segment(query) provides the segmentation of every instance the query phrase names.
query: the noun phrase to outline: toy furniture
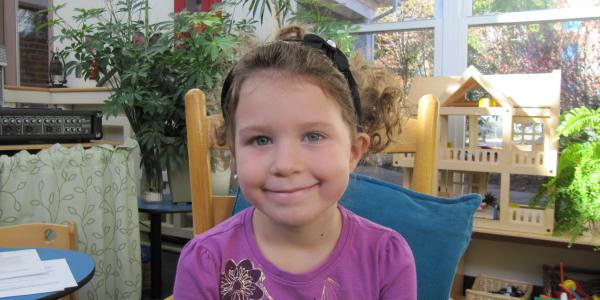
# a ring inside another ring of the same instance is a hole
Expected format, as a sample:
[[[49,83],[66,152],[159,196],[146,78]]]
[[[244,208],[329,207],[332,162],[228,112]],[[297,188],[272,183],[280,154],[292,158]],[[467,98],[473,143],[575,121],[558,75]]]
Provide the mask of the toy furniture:
[[[476,228],[502,229],[516,232],[546,234],[552,233],[554,221],[554,211],[552,207],[538,208],[511,202],[511,175],[555,176],[557,165],[558,144],[555,131],[559,124],[560,70],[550,73],[538,74],[482,75],[476,68],[470,66],[462,76],[415,78],[408,99],[408,103],[415,103],[418,98],[425,94],[431,94],[440,100],[438,141],[440,146],[437,150],[435,164],[440,171],[436,177],[438,194],[445,196],[459,195],[466,193],[486,194],[490,173],[496,173],[500,178],[499,199],[499,219],[476,218]],[[409,177],[414,163],[411,156],[403,155],[395,155],[394,164],[406,168],[405,184],[411,184],[416,178]],[[488,96],[474,101],[469,99],[469,95],[478,93]],[[456,116],[463,117],[460,128],[456,131]],[[450,138],[452,133],[465,131],[464,136]],[[453,144],[457,140],[464,140],[463,144]],[[454,130],[450,130],[450,122],[455,124]],[[492,127],[490,123],[500,124]]]
[[[450,289],[456,267],[470,240],[472,225],[472,217],[481,200],[479,195],[471,195],[450,199],[444,199],[422,194],[379,180],[360,175],[352,175],[349,186],[341,201],[345,207],[366,218],[394,229],[401,233],[410,245],[416,260],[419,299],[447,299],[450,293]],[[223,120],[218,116],[206,116],[204,93],[194,88],[185,95],[190,178],[192,197],[192,211],[195,235],[203,232],[226,218],[248,206],[240,193],[234,203],[234,197],[212,196],[210,180],[209,149],[216,146],[213,140],[216,128]],[[435,171],[431,162],[436,160],[426,156],[435,154],[435,136],[425,132],[435,127],[437,104],[436,98],[427,96],[421,100],[419,119],[408,121],[408,126],[403,128],[403,133],[417,140],[405,139],[406,142],[393,145],[387,151],[402,152],[416,152],[414,178],[423,178],[414,183],[415,189],[431,193],[434,187],[433,175]]]

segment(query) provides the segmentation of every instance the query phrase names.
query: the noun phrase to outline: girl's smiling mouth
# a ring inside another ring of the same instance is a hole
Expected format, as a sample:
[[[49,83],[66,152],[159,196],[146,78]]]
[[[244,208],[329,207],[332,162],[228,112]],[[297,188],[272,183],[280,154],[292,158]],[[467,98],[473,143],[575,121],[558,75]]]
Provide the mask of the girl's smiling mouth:
[[[276,195],[274,196],[279,196],[288,197],[302,194],[311,190],[319,185],[319,183],[316,183],[308,185],[299,187],[283,188],[263,188],[263,191],[269,194]]]

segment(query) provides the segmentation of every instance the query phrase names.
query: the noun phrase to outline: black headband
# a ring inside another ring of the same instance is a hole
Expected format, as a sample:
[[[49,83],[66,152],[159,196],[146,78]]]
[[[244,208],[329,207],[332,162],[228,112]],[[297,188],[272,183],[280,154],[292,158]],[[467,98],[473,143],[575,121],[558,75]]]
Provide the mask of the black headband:
[[[361,111],[360,98],[358,91],[357,85],[351,72],[348,60],[342,51],[330,44],[319,36],[312,34],[305,34],[303,41],[292,40],[290,41],[300,42],[304,45],[321,50],[328,57],[333,61],[337,69],[343,74],[347,81],[351,94],[356,114],[359,124],[361,120],[362,115]],[[232,69],[227,76],[224,82],[221,94],[221,106],[224,118],[226,116],[227,112],[228,101],[226,97],[234,77]]]

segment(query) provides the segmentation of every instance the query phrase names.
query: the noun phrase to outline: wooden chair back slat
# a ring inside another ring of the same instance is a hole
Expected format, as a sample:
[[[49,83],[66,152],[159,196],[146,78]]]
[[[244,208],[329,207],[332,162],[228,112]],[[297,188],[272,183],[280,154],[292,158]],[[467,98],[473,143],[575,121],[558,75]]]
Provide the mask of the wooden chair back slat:
[[[75,224],[71,223],[67,225],[40,223],[31,223],[29,224],[22,224],[0,227],[0,247],[15,248],[56,248],[72,250],[77,250],[76,229]]]
[[[208,122],[205,103],[205,95],[200,89],[192,89],[185,94],[185,104],[189,166],[191,198],[192,198],[192,211],[194,234],[199,234],[207,230],[213,226],[214,220],[214,202],[212,198],[212,191],[210,175],[209,148],[210,143]]]
[[[413,191],[433,195],[437,194],[436,188],[437,186],[437,168],[436,164],[437,158],[438,124],[439,114],[438,115],[439,106],[438,99],[431,95],[425,95],[419,101],[417,121],[417,126],[415,132],[416,144],[414,166],[413,168],[414,172],[410,187]]]

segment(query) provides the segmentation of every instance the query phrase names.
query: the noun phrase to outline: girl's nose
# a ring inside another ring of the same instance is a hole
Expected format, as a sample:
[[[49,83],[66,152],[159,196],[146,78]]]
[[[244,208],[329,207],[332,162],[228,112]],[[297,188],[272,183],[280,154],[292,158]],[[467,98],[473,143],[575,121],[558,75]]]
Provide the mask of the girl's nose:
[[[301,171],[303,167],[301,156],[301,152],[297,143],[289,142],[282,142],[277,144],[275,148],[275,152],[273,154],[271,166],[271,171],[274,175],[279,176],[288,176],[297,173]]]

